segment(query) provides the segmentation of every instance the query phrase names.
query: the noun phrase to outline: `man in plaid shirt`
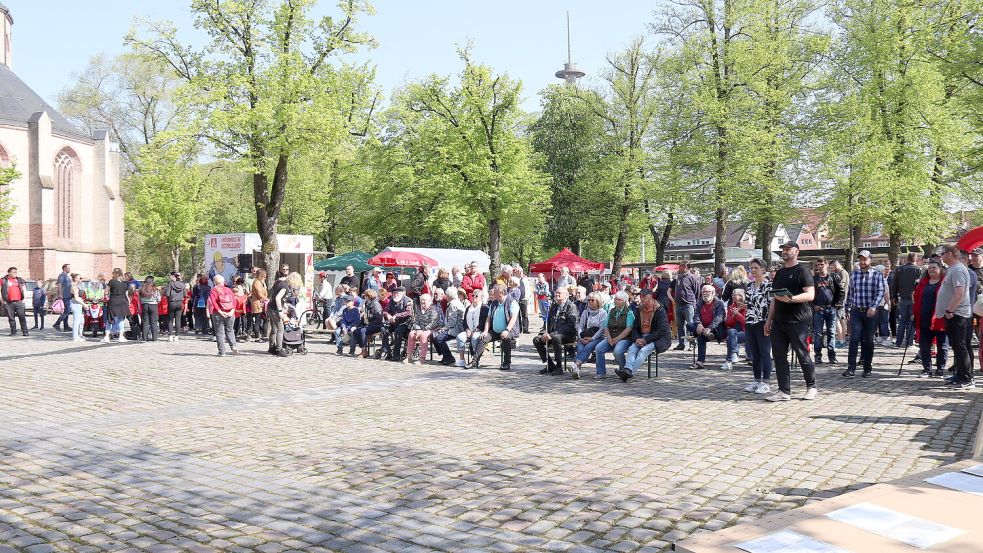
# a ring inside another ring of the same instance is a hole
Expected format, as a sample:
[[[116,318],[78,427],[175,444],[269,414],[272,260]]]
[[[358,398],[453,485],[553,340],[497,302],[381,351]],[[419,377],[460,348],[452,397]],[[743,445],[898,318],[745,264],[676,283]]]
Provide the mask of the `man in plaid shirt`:
[[[867,378],[871,375],[874,344],[874,338],[877,319],[877,307],[883,302],[885,291],[885,278],[871,266],[871,253],[867,250],[861,250],[859,254],[859,268],[853,271],[849,280],[849,290],[846,305],[850,320],[850,336],[848,362],[848,368],[841,376],[846,377],[854,377],[857,364],[858,344],[860,347],[863,365],[862,377]]]

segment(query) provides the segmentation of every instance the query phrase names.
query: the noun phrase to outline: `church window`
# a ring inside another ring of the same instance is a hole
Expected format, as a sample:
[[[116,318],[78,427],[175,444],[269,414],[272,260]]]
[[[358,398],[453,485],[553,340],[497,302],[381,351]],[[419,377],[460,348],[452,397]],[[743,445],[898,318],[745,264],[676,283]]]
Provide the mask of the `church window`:
[[[64,148],[56,156],[54,164],[55,196],[56,223],[58,236],[62,238],[73,238],[74,232],[74,195],[79,184],[80,164],[76,153],[68,148]]]

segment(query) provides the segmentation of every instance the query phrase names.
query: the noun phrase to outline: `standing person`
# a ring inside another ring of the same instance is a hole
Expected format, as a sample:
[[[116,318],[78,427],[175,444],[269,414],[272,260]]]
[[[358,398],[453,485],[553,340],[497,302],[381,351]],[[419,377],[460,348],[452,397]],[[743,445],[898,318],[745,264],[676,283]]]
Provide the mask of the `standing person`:
[[[472,261],[466,268],[466,273],[462,280],[462,286],[468,294],[469,300],[473,298],[474,291],[481,289],[483,298],[487,293],[486,289],[487,287],[486,280],[483,274],[478,271],[478,265],[477,261]]]
[[[563,372],[562,361],[563,350],[564,344],[575,342],[579,320],[577,308],[573,301],[569,301],[569,293],[567,287],[557,287],[555,294],[555,303],[551,306],[546,327],[533,340],[533,344],[545,366],[538,374],[559,374]],[[552,351],[552,356],[548,354],[548,349]]]
[[[575,286],[577,285],[576,281],[570,274],[569,268],[565,267],[561,267],[561,276],[557,279],[555,289],[563,288],[565,289],[571,286]]]
[[[167,320],[168,332],[168,342],[177,342],[179,339],[179,332],[184,311],[184,301],[187,290],[187,286],[181,279],[181,274],[173,271],[170,275],[170,280],[164,288],[163,293],[164,298],[167,303],[167,308],[168,316]]]
[[[513,273],[513,278],[518,278],[518,301],[521,332],[524,334],[530,334],[529,325],[528,300],[530,293],[525,276],[521,267],[515,266]]]
[[[885,347],[894,348],[894,342],[891,336],[890,322],[891,302],[891,294],[889,280],[889,269],[884,265],[879,265],[875,268],[881,275],[884,282],[884,294],[881,302],[877,310],[877,327],[880,340],[879,344]]]
[[[245,293],[244,284],[236,284],[233,289],[235,300],[235,314],[234,331],[237,341],[243,341],[246,337],[247,333],[246,322],[248,319],[247,315],[248,311],[248,297]]]
[[[287,319],[287,299],[291,293],[296,294],[303,285],[303,281],[298,273],[290,273],[286,278],[278,278],[274,285],[269,290],[269,299],[266,312],[269,326],[270,324],[269,346],[268,350],[270,354],[286,357],[290,354],[283,348],[284,323]]]
[[[849,317],[844,305],[837,310],[837,327],[836,342],[833,347],[836,349],[841,349],[846,346],[846,338]],[[839,274],[841,287],[845,292],[849,291],[849,284],[850,276],[849,272],[845,270],[842,264],[839,260],[834,260],[831,265],[831,271],[835,273]]]
[[[197,283],[192,290],[192,302],[194,306],[195,330],[195,335],[208,334],[210,331],[210,322],[207,313],[207,302],[212,288],[206,276],[200,276]]]
[[[252,310],[252,315],[254,318],[252,326],[254,341],[259,342],[268,335],[269,327],[269,319],[267,314],[268,292],[266,283],[267,273],[264,269],[258,267],[250,292],[250,299]]]
[[[319,274],[321,282],[318,294],[318,298],[321,302],[322,314],[322,328],[327,328],[325,325],[330,315],[334,302],[335,297],[333,291],[330,281],[327,277],[327,273],[322,271],[317,274]]]
[[[933,377],[931,353],[933,341],[937,345],[935,377],[943,377],[948,355],[948,343],[945,329],[946,319],[936,316],[937,297],[941,287],[940,283],[944,277],[944,271],[939,261],[932,261],[927,264],[926,275],[920,279],[913,293],[913,307],[914,327],[917,331],[919,342],[919,355],[923,368],[919,376]]]
[[[807,389],[802,399],[809,400],[815,399],[817,392],[813,360],[808,351],[806,343],[812,317],[812,312],[808,304],[814,300],[814,283],[811,271],[798,262],[799,247],[797,243],[789,241],[781,246],[781,254],[784,264],[776,273],[773,283],[773,295],[769,311],[769,317],[764,330],[772,339],[772,354],[776,368],[779,390],[766,398],[770,401],[786,401],[791,399],[791,377],[788,355],[790,349],[800,362]]]
[[[938,293],[934,316],[945,319],[945,328],[947,337],[952,349],[955,374],[947,383],[966,389],[974,388],[975,384],[971,370],[966,334],[971,331],[970,324],[972,312],[969,297],[970,279],[968,269],[961,261],[959,249],[953,245],[946,245],[943,250],[942,261],[949,266]]]
[[[437,276],[434,280],[432,284],[433,288],[440,289],[445,292],[452,284],[449,271],[445,268],[441,267],[437,269]]]
[[[699,296],[702,285],[700,277],[689,272],[688,262],[684,261],[679,264],[679,270],[675,287],[675,317],[678,334],[678,343],[674,350],[686,351],[687,347],[685,340],[687,329],[693,322],[695,317],[695,305]]]
[[[365,290],[374,290],[378,294],[382,287],[382,283],[380,277],[382,269],[378,267],[373,267],[370,271],[365,282]]]
[[[122,321],[130,312],[130,296],[129,285],[123,280],[123,271],[116,267],[113,271],[113,277],[108,284],[108,311],[111,323],[102,341],[104,343],[109,343],[112,335],[118,334],[118,342],[126,342],[127,340],[122,331]]]
[[[124,281],[128,283],[130,300],[129,309],[129,318],[130,334],[129,339],[134,340],[144,340],[142,329],[142,306],[139,294],[139,289],[132,280],[128,279],[124,276]]]
[[[46,305],[47,295],[43,285],[44,279],[39,277],[37,284],[32,291],[32,308],[34,323],[32,330],[43,330],[45,326]],[[67,311],[69,307],[68,302],[64,300],[64,310]]]
[[[463,279],[463,275],[460,266],[454,265],[451,270],[451,281],[453,286],[458,289],[461,289]]]
[[[71,298],[72,279],[70,275],[70,264],[63,264],[62,271],[57,277],[58,293],[58,297],[61,297],[66,307],[66,309]],[[55,322],[54,329],[60,331],[69,331],[68,322],[69,310],[65,309]]]
[[[6,309],[10,326],[10,336],[16,336],[17,324],[18,319],[20,321],[22,336],[29,336],[26,324],[26,315],[24,302],[26,286],[25,281],[17,275],[18,271],[16,267],[10,267],[2,283],[2,299]]]
[[[722,301],[728,304],[731,302],[731,296],[735,290],[746,290],[749,281],[746,269],[743,266],[739,265],[732,270],[723,287],[720,297]]]
[[[81,280],[81,276],[76,273],[70,274],[71,283],[69,290],[71,296],[66,305],[66,310],[70,310],[72,317],[72,338],[73,342],[84,342],[85,340],[82,334],[84,319],[83,310],[84,302],[80,288]]]
[[[341,278],[340,285],[345,285],[351,288],[355,287],[358,283],[355,275],[353,266],[350,265],[345,268],[345,276]]]
[[[152,276],[147,276],[143,284],[139,289],[138,294],[142,310],[142,335],[144,341],[157,341],[159,328],[159,304],[161,300],[161,294],[155,283],[155,278]]]
[[[511,370],[511,353],[519,334],[517,302],[506,291],[506,286],[497,283],[492,289],[483,331],[477,339],[473,358],[471,368],[475,369],[479,368],[480,359],[488,343],[501,340],[502,344],[502,363],[498,369],[505,371]],[[478,309],[479,319],[481,314],[481,308],[472,305],[472,309]],[[480,296],[476,288],[475,299],[479,300]]]
[[[755,258],[750,261],[751,279],[746,290],[748,305],[745,318],[746,330],[745,336],[746,346],[754,377],[754,381],[745,386],[744,391],[760,394],[770,394],[771,390],[769,382],[772,371],[772,364],[771,353],[772,349],[771,338],[764,331],[765,324],[769,317],[770,305],[771,284],[765,264],[761,259]]]
[[[913,323],[914,317],[914,304],[913,295],[921,277],[921,271],[917,265],[917,253],[909,252],[906,258],[906,262],[895,270],[892,297],[893,302],[897,304],[897,326],[895,346],[900,348],[904,342],[904,348],[912,345],[916,327]]]
[[[885,286],[884,276],[871,266],[871,253],[867,250],[861,250],[858,255],[859,266],[850,277],[851,284],[846,304],[850,317],[850,343],[848,357],[848,368],[841,376],[854,377],[857,366],[857,356],[859,348],[863,367],[863,377],[867,378],[871,376],[878,307],[883,301]]]
[[[585,289],[585,293],[591,293],[594,289],[594,279],[585,270],[581,275],[577,282],[577,285]]]
[[[228,344],[232,355],[239,355],[234,329],[236,301],[233,290],[226,285],[224,276],[218,274],[213,277],[214,286],[210,289],[207,305],[207,312],[211,319],[218,347],[218,356],[223,358],[226,354],[226,344]]]
[[[548,281],[543,273],[539,273],[537,282],[535,288],[535,292],[538,303],[539,312],[543,322],[543,326],[545,327],[548,321],[548,316],[550,305],[551,288]]]
[[[839,275],[830,273],[828,263],[824,257],[820,257],[814,262],[815,272],[814,276],[815,290],[815,297],[812,303],[813,315],[813,340],[815,351],[815,365],[823,364],[822,353],[824,345],[827,349],[827,357],[830,364],[837,364],[834,338],[837,307],[842,307],[846,294],[840,283]]]
[[[623,382],[627,382],[634,374],[640,370],[642,364],[653,351],[662,353],[668,350],[672,340],[671,333],[668,323],[668,316],[664,307],[655,300],[651,290],[646,289],[639,292],[641,300],[636,315],[632,329],[633,342],[626,354],[626,364],[624,368],[619,368],[615,372]]]
[[[407,295],[412,299],[415,306],[419,306],[419,298],[424,294],[430,294],[429,277],[429,266],[426,264],[422,264],[420,268],[414,276],[411,282]]]

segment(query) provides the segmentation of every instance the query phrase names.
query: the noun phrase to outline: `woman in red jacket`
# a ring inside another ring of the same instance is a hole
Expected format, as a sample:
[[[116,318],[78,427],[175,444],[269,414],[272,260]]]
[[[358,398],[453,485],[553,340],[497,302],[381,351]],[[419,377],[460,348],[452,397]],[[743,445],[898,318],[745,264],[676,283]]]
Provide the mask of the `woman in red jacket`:
[[[745,343],[745,337],[747,306],[744,290],[737,288],[732,291],[731,296],[731,302],[727,309],[725,318],[727,353],[727,359],[721,368],[729,371],[738,360],[739,344]]]
[[[944,271],[940,263],[932,260],[928,265],[927,273],[916,285],[913,295],[913,313],[920,354],[924,370],[918,376],[932,377],[933,373],[931,365],[931,350],[933,341],[937,343],[936,366],[934,376],[943,377],[947,359],[948,347],[945,329],[945,319],[934,317],[937,296],[944,276]]]

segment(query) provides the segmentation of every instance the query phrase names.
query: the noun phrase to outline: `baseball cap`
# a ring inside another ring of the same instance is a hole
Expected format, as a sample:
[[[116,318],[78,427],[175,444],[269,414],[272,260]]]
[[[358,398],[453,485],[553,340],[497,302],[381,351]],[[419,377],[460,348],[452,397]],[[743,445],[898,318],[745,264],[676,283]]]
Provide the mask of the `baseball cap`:
[[[983,255],[983,247],[978,247],[969,252],[972,254],[979,255]]]
[[[326,272],[324,271],[319,271],[317,275],[322,277],[326,275]]]
[[[394,292],[401,292],[405,293],[406,290],[404,286],[399,286],[394,289]]]
[[[862,250],[857,254],[861,257],[871,258],[871,253],[867,250]]]
[[[798,246],[797,242],[792,241],[788,241],[779,247],[783,249],[787,248],[791,248],[793,247],[797,249],[800,249],[799,244]]]

